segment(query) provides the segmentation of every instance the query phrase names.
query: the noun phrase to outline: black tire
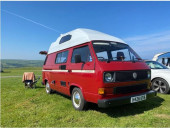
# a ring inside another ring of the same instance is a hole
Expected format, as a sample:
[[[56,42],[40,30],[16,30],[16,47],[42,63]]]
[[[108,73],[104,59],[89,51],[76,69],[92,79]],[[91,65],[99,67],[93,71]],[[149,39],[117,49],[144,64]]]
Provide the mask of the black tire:
[[[160,93],[166,94],[170,92],[170,87],[167,81],[161,78],[157,78],[153,80],[152,83],[152,90],[156,91]]]
[[[80,89],[78,88],[74,88],[72,92],[71,98],[73,107],[77,110],[79,110],[79,111],[87,109],[87,103],[84,98]]]
[[[46,92],[47,94],[51,94],[52,93],[52,89],[51,89],[49,84],[47,80],[46,85]]]

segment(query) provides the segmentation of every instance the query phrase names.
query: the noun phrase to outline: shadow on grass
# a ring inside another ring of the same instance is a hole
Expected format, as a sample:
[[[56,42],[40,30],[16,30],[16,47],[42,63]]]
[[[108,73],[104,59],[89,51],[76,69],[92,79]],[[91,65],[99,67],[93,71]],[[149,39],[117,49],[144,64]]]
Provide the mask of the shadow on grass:
[[[38,88],[45,88],[45,86],[36,86],[35,89]]]
[[[52,94],[59,95],[70,100],[71,100],[71,97],[61,93],[56,91],[55,91],[53,92],[52,93]]]
[[[97,108],[99,107],[95,104],[90,104],[89,106],[89,110],[95,110],[102,113],[106,113],[108,116],[116,118],[117,117],[122,117],[132,115],[141,114],[145,112],[143,111],[148,111],[158,107],[162,105],[160,104],[165,100],[161,98],[157,96],[158,97],[155,97],[146,101],[141,102],[132,104],[123,105],[115,107],[107,108],[103,109],[105,108]]]
[[[164,100],[164,99],[158,96],[155,97],[150,99],[148,99],[148,100],[137,103],[124,105],[108,108],[99,108],[97,104],[89,103],[88,106],[88,110],[86,111],[94,110],[92,111],[97,111],[102,113],[106,113],[109,116],[115,118],[119,117],[123,117],[132,115],[141,114],[145,112],[146,111],[148,111],[158,107],[162,105],[162,103]],[[68,96],[56,91],[55,91],[51,94],[55,95],[59,95],[70,100],[71,103],[71,97]]]

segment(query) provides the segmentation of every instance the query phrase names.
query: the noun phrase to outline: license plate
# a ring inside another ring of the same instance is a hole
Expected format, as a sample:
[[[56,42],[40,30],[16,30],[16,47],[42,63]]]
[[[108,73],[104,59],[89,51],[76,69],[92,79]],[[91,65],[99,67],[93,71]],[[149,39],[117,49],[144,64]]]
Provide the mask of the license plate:
[[[133,103],[141,101],[146,100],[146,95],[141,95],[139,96],[131,97],[131,103]]]

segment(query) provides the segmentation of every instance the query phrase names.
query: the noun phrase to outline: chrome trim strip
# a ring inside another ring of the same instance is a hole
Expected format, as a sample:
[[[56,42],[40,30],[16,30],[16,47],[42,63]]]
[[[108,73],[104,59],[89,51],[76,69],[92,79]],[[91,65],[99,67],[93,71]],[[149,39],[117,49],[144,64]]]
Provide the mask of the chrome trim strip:
[[[95,70],[72,70],[72,72],[77,73],[95,73]]]
[[[43,71],[56,72],[68,72],[68,70],[41,70]]]
[[[76,73],[95,73],[95,70],[71,70],[71,72]],[[47,72],[49,71],[50,72],[68,72],[68,70],[41,70]]]

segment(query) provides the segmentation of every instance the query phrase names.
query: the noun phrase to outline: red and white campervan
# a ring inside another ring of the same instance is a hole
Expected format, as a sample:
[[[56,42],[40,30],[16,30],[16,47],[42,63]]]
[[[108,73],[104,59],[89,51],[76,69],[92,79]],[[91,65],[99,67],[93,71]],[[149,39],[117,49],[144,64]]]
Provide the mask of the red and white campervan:
[[[136,53],[131,47],[122,40],[113,36],[96,31],[87,29],[77,29],[62,35],[50,46],[43,68],[42,77],[43,75],[43,83],[46,87],[46,92],[49,94],[54,90],[69,96],[71,96],[73,106],[77,110],[84,110],[87,106],[88,102],[96,103],[100,107],[104,108],[118,105],[125,104],[133,103],[149,99],[150,98],[156,96],[156,92],[150,90],[151,80],[151,73],[149,68]]]

